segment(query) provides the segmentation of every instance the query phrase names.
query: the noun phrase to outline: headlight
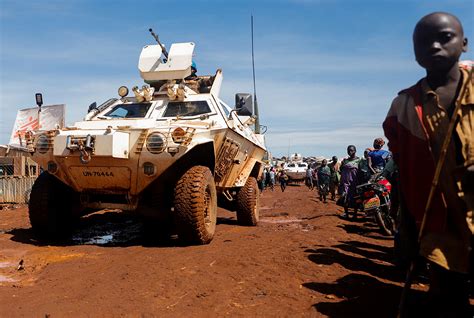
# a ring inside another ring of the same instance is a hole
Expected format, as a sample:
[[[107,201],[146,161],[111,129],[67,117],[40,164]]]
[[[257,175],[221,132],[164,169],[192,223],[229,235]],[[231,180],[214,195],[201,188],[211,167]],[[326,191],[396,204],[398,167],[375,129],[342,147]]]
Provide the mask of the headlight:
[[[43,135],[38,136],[36,143],[36,150],[39,152],[44,154],[45,153],[49,150],[49,139],[46,135],[42,134]]]
[[[129,92],[127,87],[125,86],[121,86],[120,88],[119,86],[118,92],[119,96],[123,98],[123,97],[127,96]]]
[[[149,134],[146,140],[146,147],[149,152],[155,154],[162,153],[166,146],[166,138],[163,134],[156,132]]]

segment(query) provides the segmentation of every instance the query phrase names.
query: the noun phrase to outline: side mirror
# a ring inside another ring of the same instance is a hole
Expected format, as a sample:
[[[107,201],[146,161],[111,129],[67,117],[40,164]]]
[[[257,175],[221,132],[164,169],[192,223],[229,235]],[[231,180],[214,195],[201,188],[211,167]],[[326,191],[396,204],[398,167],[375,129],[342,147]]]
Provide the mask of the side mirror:
[[[235,95],[235,108],[238,115],[245,116],[252,116],[254,112],[253,111],[253,107],[252,96],[251,94],[243,93],[239,93]]]
[[[93,103],[89,105],[88,109],[88,113],[97,108],[97,104],[98,103],[94,102]]]
[[[41,108],[41,107],[43,104],[43,98],[41,93],[36,93],[35,96],[35,98],[37,106]]]

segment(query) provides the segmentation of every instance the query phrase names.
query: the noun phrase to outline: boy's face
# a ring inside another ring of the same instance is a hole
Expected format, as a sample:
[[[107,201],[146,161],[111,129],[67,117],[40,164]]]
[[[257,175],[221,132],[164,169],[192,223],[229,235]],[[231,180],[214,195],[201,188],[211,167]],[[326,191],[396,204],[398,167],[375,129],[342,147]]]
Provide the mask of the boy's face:
[[[458,62],[460,55],[467,50],[467,40],[464,36],[462,27],[457,19],[451,15],[444,13],[435,13],[426,16],[419,21],[416,26],[413,35],[414,49],[417,62],[425,69],[431,71],[448,71],[454,64]]]

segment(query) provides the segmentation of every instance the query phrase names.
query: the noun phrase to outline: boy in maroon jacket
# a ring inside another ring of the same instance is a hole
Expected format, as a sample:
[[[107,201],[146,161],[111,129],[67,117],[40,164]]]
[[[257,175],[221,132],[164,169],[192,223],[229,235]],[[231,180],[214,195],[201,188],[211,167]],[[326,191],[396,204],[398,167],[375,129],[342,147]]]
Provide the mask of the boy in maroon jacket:
[[[430,262],[430,292],[433,314],[441,316],[465,317],[469,315],[468,283],[469,254],[474,226],[472,217],[473,205],[472,181],[474,173],[474,89],[473,80],[469,72],[471,65],[460,65],[459,60],[462,53],[467,51],[467,43],[461,23],[456,17],[448,13],[436,12],[423,17],[417,24],[413,34],[414,49],[417,62],[426,70],[426,76],[415,85],[401,92],[394,100],[383,125],[385,134],[389,141],[389,148],[400,171],[400,191],[404,209],[415,221],[419,230],[423,218],[434,175],[451,118],[456,115],[457,119],[451,138],[430,209],[428,213],[419,248],[420,255]],[[460,110],[454,114],[456,102],[461,104]]]

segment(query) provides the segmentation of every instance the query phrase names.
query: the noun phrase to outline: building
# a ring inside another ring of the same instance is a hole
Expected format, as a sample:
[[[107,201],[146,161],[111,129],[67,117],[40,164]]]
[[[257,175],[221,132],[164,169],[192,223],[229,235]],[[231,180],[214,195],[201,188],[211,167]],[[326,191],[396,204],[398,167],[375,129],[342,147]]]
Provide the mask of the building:
[[[32,160],[29,153],[23,148],[11,146],[0,145],[0,203],[27,203],[29,199],[29,195],[33,184],[40,172],[40,166]]]

